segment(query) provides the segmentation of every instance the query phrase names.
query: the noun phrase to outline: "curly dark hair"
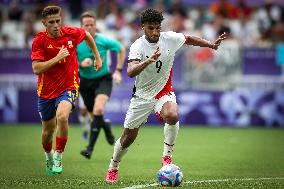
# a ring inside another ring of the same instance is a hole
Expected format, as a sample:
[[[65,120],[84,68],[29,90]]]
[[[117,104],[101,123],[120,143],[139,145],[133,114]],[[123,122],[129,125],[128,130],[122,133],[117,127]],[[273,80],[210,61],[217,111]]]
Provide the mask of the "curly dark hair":
[[[60,14],[61,12],[61,8],[58,6],[48,6],[44,8],[42,12],[42,18],[44,19],[51,15],[53,15]]]
[[[154,9],[150,9],[152,8],[144,10],[141,14],[140,17],[141,24],[148,23],[157,23],[161,24],[161,23],[163,20],[164,19],[162,13]]]

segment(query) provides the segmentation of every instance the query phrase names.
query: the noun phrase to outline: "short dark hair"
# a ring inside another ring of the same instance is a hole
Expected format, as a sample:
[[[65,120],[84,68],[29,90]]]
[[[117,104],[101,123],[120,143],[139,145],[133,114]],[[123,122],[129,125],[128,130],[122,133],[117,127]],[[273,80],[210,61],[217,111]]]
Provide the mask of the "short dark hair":
[[[154,9],[150,9],[152,8],[144,10],[141,14],[140,17],[141,24],[148,23],[157,23],[161,24],[161,23],[163,20],[164,19],[162,13]]]
[[[83,18],[90,17],[94,19],[95,21],[96,19],[95,14],[93,12],[88,11],[84,12],[83,12],[80,17],[80,21],[82,25]]]
[[[44,19],[51,15],[53,15],[60,14],[61,12],[61,8],[58,6],[48,6],[44,8],[42,12],[42,18]]]

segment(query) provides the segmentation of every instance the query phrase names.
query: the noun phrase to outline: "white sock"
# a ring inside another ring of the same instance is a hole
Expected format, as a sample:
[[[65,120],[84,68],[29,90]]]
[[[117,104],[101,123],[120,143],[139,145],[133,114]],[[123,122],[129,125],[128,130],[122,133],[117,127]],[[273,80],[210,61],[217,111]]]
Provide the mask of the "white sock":
[[[53,157],[53,150],[49,151],[51,152],[45,152],[46,159],[52,159]]]
[[[80,114],[78,120],[79,118],[79,122],[81,126],[84,131],[89,131],[90,129],[90,119],[89,115],[86,115],[84,116]]]
[[[62,159],[62,154],[64,153],[56,151],[55,151],[53,155],[53,157],[58,159],[58,158]]]
[[[174,145],[176,140],[179,128],[179,122],[178,122],[174,125],[170,125],[166,123],[164,127],[164,147],[163,156],[171,156],[171,154],[173,150]]]
[[[114,148],[114,150],[112,158],[109,165],[109,168],[114,168],[118,169],[119,165],[120,162],[122,158],[126,153],[128,150],[128,148],[123,149],[120,142],[120,137],[116,142]]]

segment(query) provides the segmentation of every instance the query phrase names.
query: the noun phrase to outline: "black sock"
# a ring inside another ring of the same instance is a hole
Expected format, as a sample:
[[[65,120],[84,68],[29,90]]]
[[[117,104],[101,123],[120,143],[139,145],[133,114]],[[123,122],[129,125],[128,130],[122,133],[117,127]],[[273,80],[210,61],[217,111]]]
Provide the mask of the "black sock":
[[[103,127],[104,121],[103,116],[101,115],[97,116],[94,116],[94,120],[91,122],[91,126],[90,133],[89,143],[87,147],[87,150],[90,152],[92,152],[95,144],[99,135],[102,125]]]
[[[104,121],[103,127],[104,133],[105,131],[106,136],[108,136],[112,135],[110,123],[108,123]]]

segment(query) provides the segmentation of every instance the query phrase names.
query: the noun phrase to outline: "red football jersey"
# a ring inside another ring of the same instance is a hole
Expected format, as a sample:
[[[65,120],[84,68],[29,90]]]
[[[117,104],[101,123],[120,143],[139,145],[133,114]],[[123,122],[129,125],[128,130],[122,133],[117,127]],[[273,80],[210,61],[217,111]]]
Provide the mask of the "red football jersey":
[[[79,86],[78,69],[78,62],[76,54],[76,48],[79,43],[85,38],[86,34],[85,30],[80,28],[72,27],[62,27],[60,36],[56,38],[49,37],[46,31],[38,33],[35,37],[32,44],[32,50],[31,57],[32,61],[36,60],[47,61],[53,58],[57,55],[62,45],[68,49],[70,55],[63,60],[51,67],[46,71],[38,75],[38,96],[42,98],[48,99],[57,98],[60,94],[66,90],[78,90]]]

